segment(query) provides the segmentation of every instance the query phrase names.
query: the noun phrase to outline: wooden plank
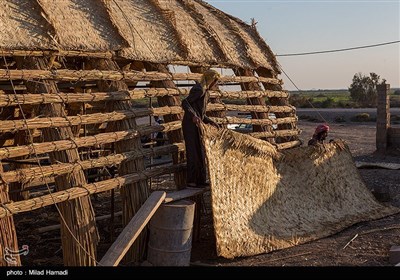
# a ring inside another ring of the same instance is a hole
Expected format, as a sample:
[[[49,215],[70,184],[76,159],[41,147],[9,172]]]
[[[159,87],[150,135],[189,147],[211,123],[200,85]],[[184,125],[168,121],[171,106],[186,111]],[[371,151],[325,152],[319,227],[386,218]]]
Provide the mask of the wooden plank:
[[[166,197],[166,193],[161,191],[154,191],[149,197],[136,214],[124,229],[117,239],[102,258],[99,264],[101,266],[117,266],[126,253],[154,214]]]
[[[355,161],[355,164],[357,168],[378,168],[387,169],[396,170],[400,169],[400,164],[396,163],[378,162],[367,162]]]
[[[178,191],[167,193],[164,203],[168,203],[170,202],[179,200],[195,196],[203,193],[210,190],[210,188],[208,187],[207,188],[191,189],[185,189]]]

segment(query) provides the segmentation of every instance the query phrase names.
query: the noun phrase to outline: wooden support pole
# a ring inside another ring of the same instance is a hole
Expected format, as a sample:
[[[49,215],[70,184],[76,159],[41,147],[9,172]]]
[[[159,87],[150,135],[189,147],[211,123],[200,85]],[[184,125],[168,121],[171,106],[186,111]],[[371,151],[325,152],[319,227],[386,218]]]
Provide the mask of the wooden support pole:
[[[390,126],[390,102],[388,92],[390,88],[390,84],[381,84],[377,86],[377,113],[376,148],[376,152],[380,154],[384,154],[386,153],[388,138],[387,133]]]
[[[227,117],[222,119],[220,118],[213,118],[213,120],[219,123],[236,123],[260,125],[276,125],[295,122],[298,121],[296,117],[281,118],[273,119],[249,119],[245,118],[231,117],[227,116]]]
[[[26,185],[19,182],[10,183],[10,190],[15,192],[10,192],[9,196],[12,201],[18,201],[30,198],[29,197],[29,191],[21,191],[27,187]],[[19,146],[26,145],[34,141],[32,134],[33,134],[33,130],[20,131],[17,131],[14,137],[14,146]],[[14,118],[22,118],[22,113],[24,113],[25,118],[35,118],[35,110],[32,108],[29,112],[20,112],[20,108],[16,107],[14,114]],[[10,168],[12,170],[21,169],[25,168],[30,167],[29,164],[20,163],[18,164],[14,163],[11,163]],[[23,157],[15,158],[15,160],[26,159],[29,157],[24,155]],[[25,122],[25,120],[15,120],[18,122]],[[0,131],[3,126],[0,120]]]
[[[85,196],[75,200],[59,204],[60,215],[62,227],[61,230],[64,265],[71,266],[96,266],[96,248],[99,238],[95,222],[93,208],[89,197]],[[73,187],[85,185],[86,179],[82,169],[75,169],[69,176],[61,175],[55,178],[57,191],[66,190]],[[73,148],[63,151],[54,151],[49,154],[50,161],[53,163],[57,162],[66,163],[79,161],[79,156],[77,148]],[[45,141],[53,141],[69,139],[74,139],[71,129],[67,127],[55,129],[51,128],[42,130]],[[52,81],[38,83],[34,82],[26,82],[26,86],[30,92],[46,92],[50,94],[56,94],[58,91],[56,83]],[[20,58],[16,59],[19,68],[34,69],[46,69],[48,64],[45,58],[35,58]],[[47,104],[43,105],[42,112],[46,117],[62,117],[67,115],[61,104]]]
[[[100,262],[100,266],[118,266],[118,265],[124,256],[143,230],[151,218],[162,203],[166,196],[166,193],[161,191],[154,191],[149,197],[125,227],[122,232],[103,257]]]
[[[156,98],[159,106],[166,106],[181,107],[181,102],[179,98],[175,96],[160,96]],[[186,170],[174,174],[174,180],[177,190],[182,189],[186,182]],[[181,143],[184,141],[182,129],[178,129],[167,133],[167,137],[174,143]],[[166,81],[152,82],[151,85],[157,87],[163,87],[168,90],[176,90],[177,88],[174,82],[169,80],[164,80]],[[161,64],[146,63],[145,65],[146,69],[154,71],[155,70],[164,73],[171,74],[166,66]],[[171,114],[163,116],[166,123],[177,121],[182,121],[183,117],[183,109],[180,113]],[[184,150],[173,154],[172,153],[173,163],[178,164],[186,161]]]
[[[123,224],[128,226],[128,224],[149,196],[149,187],[146,179],[124,186],[121,190],[122,207],[123,215]],[[147,232],[145,229],[126,255],[125,261],[128,263],[137,263],[143,260],[146,252]],[[119,176],[136,172],[141,172],[145,170],[144,159],[140,158],[132,160],[125,161],[120,164],[118,170]],[[118,64],[114,61],[106,59],[89,60],[88,68],[97,69],[101,71],[116,72],[121,72]],[[140,138],[134,138],[117,142],[114,145],[116,153],[122,153],[141,149],[141,145]],[[120,81],[97,81],[97,85],[100,91],[112,92],[113,91],[127,91],[128,87],[123,79]],[[136,120],[133,118],[108,123],[106,131],[116,131],[137,129]],[[132,109],[132,103],[129,101],[119,101],[111,102],[106,109],[110,111],[124,110],[128,110]]]
[[[9,217],[4,217],[0,218],[0,266],[20,266],[21,264],[20,256],[17,254],[10,255],[6,257],[5,255],[7,251],[5,250],[10,250],[15,252],[18,251],[18,245],[15,226],[14,224],[14,220],[12,216],[7,216]],[[6,183],[1,180],[1,175],[3,172],[3,167],[0,161],[0,204],[5,204],[9,202],[8,187]]]

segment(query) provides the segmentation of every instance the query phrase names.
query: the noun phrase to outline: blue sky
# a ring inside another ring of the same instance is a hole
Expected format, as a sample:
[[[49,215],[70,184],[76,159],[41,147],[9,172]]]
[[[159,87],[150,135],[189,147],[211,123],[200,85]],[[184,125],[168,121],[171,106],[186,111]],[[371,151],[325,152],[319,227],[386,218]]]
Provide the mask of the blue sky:
[[[248,23],[252,17],[257,21],[257,29],[275,54],[297,53],[328,50],[370,45],[400,40],[400,0],[382,1],[361,0],[357,1],[331,1],[327,0],[313,1],[300,0],[296,1],[246,0],[205,0],[210,4]],[[354,74],[360,72],[367,75],[371,72],[375,72],[383,78],[393,87],[400,87],[400,43],[384,46],[336,53],[289,57],[277,57],[280,63],[285,71],[300,89],[334,89],[347,88],[351,83]],[[285,89],[290,90],[296,89],[282,73]]]

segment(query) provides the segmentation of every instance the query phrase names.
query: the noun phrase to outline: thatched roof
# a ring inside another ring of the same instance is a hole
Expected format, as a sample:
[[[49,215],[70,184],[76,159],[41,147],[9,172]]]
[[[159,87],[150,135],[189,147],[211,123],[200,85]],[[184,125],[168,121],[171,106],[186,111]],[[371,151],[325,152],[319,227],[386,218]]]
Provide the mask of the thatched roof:
[[[265,67],[278,72],[274,55],[255,29],[240,20],[225,13],[200,0],[61,0],[0,0],[0,50],[62,50],[96,52],[112,51],[123,58],[161,63],[192,63],[210,65],[216,64],[249,68]]]

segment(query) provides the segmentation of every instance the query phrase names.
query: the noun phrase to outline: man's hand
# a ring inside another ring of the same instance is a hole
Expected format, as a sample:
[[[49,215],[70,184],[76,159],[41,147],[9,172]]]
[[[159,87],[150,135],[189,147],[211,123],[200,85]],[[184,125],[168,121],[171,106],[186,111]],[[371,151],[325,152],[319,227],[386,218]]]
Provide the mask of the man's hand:
[[[192,121],[197,125],[201,123],[201,118],[197,116],[193,116]]]

